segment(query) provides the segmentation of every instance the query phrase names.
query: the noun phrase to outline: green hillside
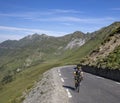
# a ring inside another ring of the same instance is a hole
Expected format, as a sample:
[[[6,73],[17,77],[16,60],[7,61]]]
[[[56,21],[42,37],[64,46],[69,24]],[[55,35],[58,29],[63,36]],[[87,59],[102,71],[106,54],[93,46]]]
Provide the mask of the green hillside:
[[[74,64],[79,63],[84,60],[82,59],[92,53],[92,51],[99,47],[104,41],[110,35],[120,27],[120,22],[116,22],[107,27],[105,27],[95,32],[87,34],[77,31],[68,35],[66,35],[62,37],[53,37],[45,35],[46,34],[40,35],[36,34],[32,35],[30,35],[18,41],[13,41],[9,40],[4,42],[0,44],[0,94],[0,103],[19,103],[25,98],[21,96],[24,91],[29,92],[30,89],[39,78],[41,78],[43,73],[53,67],[70,64]],[[119,55],[119,47],[116,54],[113,53],[116,53],[115,50],[111,55],[115,54],[114,55],[114,57]],[[83,45],[84,41],[85,39],[85,44]],[[82,44],[80,47],[80,43]]]
[[[97,66],[99,67],[111,69],[120,69],[120,46],[118,46],[115,50],[106,57],[104,59],[100,60],[97,61]]]
[[[114,45],[116,42],[117,45],[113,51],[109,53],[109,55],[103,58],[102,58],[97,59],[96,63],[97,61],[96,66],[98,67],[110,69],[120,69],[120,58],[119,60],[120,56],[120,27],[118,28],[110,34],[108,38],[106,38],[104,42],[103,41],[102,46],[104,43],[104,46],[106,42],[107,43],[109,41],[111,41],[111,38],[116,37],[115,41],[114,39]]]
[[[85,39],[87,38],[84,33],[80,32],[76,32],[72,34],[71,34],[61,37],[54,37],[48,36],[44,34],[40,35],[36,34],[30,36],[30,35],[18,41],[13,41],[9,40],[4,42],[0,44],[0,68],[5,69],[2,72],[3,75],[7,73],[5,72],[12,71],[16,71],[18,68],[22,70],[23,69],[32,65],[38,64],[49,61],[49,60],[53,59],[57,59],[61,58],[61,54],[68,50],[64,48],[68,45],[68,43],[72,41],[72,39],[78,39],[80,38]]]

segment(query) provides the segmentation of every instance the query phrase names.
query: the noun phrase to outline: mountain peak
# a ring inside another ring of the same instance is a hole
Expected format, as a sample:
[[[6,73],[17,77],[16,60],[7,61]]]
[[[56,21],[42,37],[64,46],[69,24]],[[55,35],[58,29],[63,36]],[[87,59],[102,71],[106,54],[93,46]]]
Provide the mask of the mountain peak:
[[[43,37],[48,37],[48,35],[44,34],[39,35]]]
[[[22,39],[25,39],[30,40],[40,36],[39,34],[35,33],[36,34],[26,36],[26,37]]]
[[[76,31],[72,34],[77,34],[75,33],[79,34],[77,33],[81,34],[85,34],[84,33],[80,31]]]

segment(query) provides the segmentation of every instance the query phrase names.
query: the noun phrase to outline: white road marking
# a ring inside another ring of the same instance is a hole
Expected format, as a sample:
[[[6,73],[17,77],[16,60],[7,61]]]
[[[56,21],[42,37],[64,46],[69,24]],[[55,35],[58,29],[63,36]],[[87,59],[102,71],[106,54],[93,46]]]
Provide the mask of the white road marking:
[[[61,81],[64,82],[64,80],[65,79],[61,78]]]
[[[96,76],[97,78],[101,78],[102,77]]]
[[[72,96],[68,89],[66,89],[67,93],[69,98],[73,97]]]
[[[60,72],[59,75],[60,76],[61,76]]]
[[[58,73],[60,73],[60,70],[58,70]]]
[[[115,83],[120,85],[120,83],[118,82]]]
[[[74,79],[74,77],[69,77],[71,78],[64,77],[64,79]]]
[[[66,89],[67,93],[69,98],[73,97],[72,96],[68,89]],[[60,77],[61,75],[59,68],[58,71]],[[61,77],[61,81],[64,82],[64,79]],[[66,77],[66,79],[67,79],[67,78]]]
[[[104,79],[103,77],[96,76],[97,78]]]

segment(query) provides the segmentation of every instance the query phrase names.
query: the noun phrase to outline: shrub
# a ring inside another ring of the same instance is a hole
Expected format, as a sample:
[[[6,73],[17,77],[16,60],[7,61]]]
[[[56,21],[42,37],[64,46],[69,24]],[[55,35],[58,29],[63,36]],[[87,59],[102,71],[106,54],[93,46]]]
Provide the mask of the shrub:
[[[13,76],[8,74],[9,75],[4,76],[1,82],[2,84],[6,84],[13,81]]]

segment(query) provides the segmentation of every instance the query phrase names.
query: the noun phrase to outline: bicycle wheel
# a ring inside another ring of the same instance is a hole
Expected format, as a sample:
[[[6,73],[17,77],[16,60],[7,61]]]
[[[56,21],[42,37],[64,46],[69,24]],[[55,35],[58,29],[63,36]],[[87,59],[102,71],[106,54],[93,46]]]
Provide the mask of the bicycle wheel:
[[[77,80],[75,83],[75,91],[78,92],[79,92],[79,82]]]
[[[77,85],[77,91],[79,94],[79,82]]]

